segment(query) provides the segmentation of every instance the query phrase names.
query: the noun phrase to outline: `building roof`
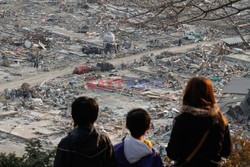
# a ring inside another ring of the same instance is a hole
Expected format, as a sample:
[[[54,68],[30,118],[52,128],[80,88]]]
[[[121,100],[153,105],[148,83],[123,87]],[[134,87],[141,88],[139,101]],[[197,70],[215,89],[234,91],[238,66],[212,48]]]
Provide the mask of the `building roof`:
[[[235,37],[231,38],[225,38],[221,40],[228,44],[230,45],[243,43],[243,40],[239,37]],[[244,39],[247,40],[249,39],[249,34],[248,36],[244,36]]]

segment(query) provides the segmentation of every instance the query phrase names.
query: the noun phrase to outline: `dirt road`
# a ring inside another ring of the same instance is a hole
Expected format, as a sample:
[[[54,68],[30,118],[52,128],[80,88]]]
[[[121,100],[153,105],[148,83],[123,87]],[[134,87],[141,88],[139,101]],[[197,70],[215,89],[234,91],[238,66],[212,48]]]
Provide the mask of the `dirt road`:
[[[57,77],[72,73],[74,66],[70,66],[66,68],[61,70],[57,70],[49,72],[45,72],[38,75],[27,77],[29,78],[23,78],[23,79],[10,82],[6,83],[0,85],[0,91],[1,93],[4,89],[9,88],[11,89],[18,88],[25,82],[30,83],[28,84],[34,85],[53,79]],[[129,62],[140,59],[141,57],[145,55],[152,54],[152,53],[156,55],[166,51],[177,53],[182,53],[186,52],[191,49],[199,45],[209,45],[214,44],[220,42],[218,41],[215,41],[211,42],[201,42],[188,45],[184,45],[179,47],[173,47],[146,52],[126,57],[114,59],[107,62],[117,65],[123,63]]]
[[[32,85],[33,85],[47,81],[66,74],[72,73],[73,69],[73,67],[68,67],[66,68],[61,70],[57,70],[49,72],[43,72],[42,74],[31,76],[27,78],[25,78],[18,80],[6,83],[0,85],[0,91],[1,93],[4,89],[9,88],[13,89],[16,88],[21,87],[22,84],[26,82]]]
[[[157,55],[163,52],[167,52],[165,51],[176,53],[184,53],[193,48],[199,45],[210,45],[215,44],[221,41],[219,41],[218,39],[218,41],[208,42],[202,42],[186,45],[176,47],[172,47],[161,49],[150,51],[126,57],[114,59],[109,61],[109,63],[113,63],[111,64],[116,65],[123,63],[122,62],[126,63],[127,62],[131,62],[135,60],[135,59],[138,60],[145,55],[148,55],[154,53],[152,54]]]

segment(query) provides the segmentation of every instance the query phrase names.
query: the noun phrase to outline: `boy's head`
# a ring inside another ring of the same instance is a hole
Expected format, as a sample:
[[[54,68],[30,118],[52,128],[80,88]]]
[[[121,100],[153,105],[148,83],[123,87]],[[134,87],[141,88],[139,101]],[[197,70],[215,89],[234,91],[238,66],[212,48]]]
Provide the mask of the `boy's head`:
[[[139,138],[145,134],[148,129],[149,131],[150,126],[151,118],[149,114],[146,110],[139,108],[135,109],[134,109],[129,112],[126,118],[126,126],[129,130],[133,138]]]
[[[97,102],[92,98],[84,97],[78,97],[72,104],[72,117],[74,122],[74,126],[86,127],[90,125],[93,125],[95,121],[96,121],[98,116],[99,106]]]

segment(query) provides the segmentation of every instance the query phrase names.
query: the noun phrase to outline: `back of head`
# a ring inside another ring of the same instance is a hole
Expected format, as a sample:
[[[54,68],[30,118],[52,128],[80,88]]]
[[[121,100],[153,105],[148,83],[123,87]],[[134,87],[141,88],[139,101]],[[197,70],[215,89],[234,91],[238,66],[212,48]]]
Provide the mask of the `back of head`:
[[[72,104],[72,117],[74,122],[74,126],[87,127],[94,124],[94,123],[97,119],[99,110],[99,106],[97,102],[92,98],[84,97],[78,97]]]
[[[216,103],[215,96],[213,90],[212,82],[208,79],[204,77],[194,77],[189,80],[183,95],[183,105],[188,105],[194,107],[201,108],[210,106],[211,107]]]
[[[186,105],[198,108],[213,108],[216,103],[212,82],[208,79],[204,77],[194,77],[189,80],[183,95],[183,105]],[[219,116],[224,124],[226,125],[227,124],[227,120],[223,114],[219,111],[217,116]]]
[[[151,118],[149,114],[146,110],[139,108],[135,109],[134,109],[129,112],[126,118],[126,126],[129,130],[133,138],[138,138],[144,135],[145,133],[150,127]]]

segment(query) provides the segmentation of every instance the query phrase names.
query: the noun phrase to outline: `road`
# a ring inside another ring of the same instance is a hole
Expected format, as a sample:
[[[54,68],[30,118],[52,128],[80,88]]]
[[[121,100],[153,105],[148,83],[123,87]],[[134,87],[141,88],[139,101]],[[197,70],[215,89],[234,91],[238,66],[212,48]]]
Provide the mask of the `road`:
[[[122,63],[122,62],[126,63],[127,62],[131,62],[135,60],[135,59],[138,60],[145,55],[148,55],[153,53],[154,55],[158,55],[162,53],[162,52],[166,52],[166,51],[174,53],[184,53],[193,48],[199,45],[210,45],[215,44],[220,42],[219,39],[218,41],[206,42],[202,42],[186,45],[179,46],[175,47],[171,47],[162,49],[159,49],[151,51],[141,53],[130,56],[110,60],[109,63],[113,64],[114,65],[118,65]]]
[[[44,72],[40,74],[36,75],[29,76],[28,78],[24,78],[19,80],[13,81],[6,83],[1,84],[0,87],[0,92],[7,88],[11,88],[12,89],[21,87],[22,84],[25,83],[25,82],[30,84],[33,85],[47,81],[66,74],[72,73],[73,69],[72,67],[68,67],[66,68],[61,70],[57,70],[49,72]]]
[[[62,76],[67,74],[71,74],[73,72],[74,66],[69,66],[61,70],[56,70],[49,72],[44,72],[40,74],[32,76],[27,77],[29,78],[24,78],[19,80],[13,81],[6,83],[0,84],[0,91],[1,93],[4,89],[8,88],[12,89],[21,87],[22,84],[26,82],[32,85],[35,85],[43,82],[48,81],[57,77]],[[199,45],[209,45],[218,43],[220,41],[215,41],[211,42],[202,42],[186,45],[176,47],[172,47],[150,51],[125,57],[121,58],[114,59],[107,61],[112,64],[117,65],[121,64],[122,62],[125,63],[134,61],[135,59],[138,60],[143,56],[145,55],[152,54],[152,53],[156,55],[161,53],[167,51],[175,53],[184,53],[193,48]]]

